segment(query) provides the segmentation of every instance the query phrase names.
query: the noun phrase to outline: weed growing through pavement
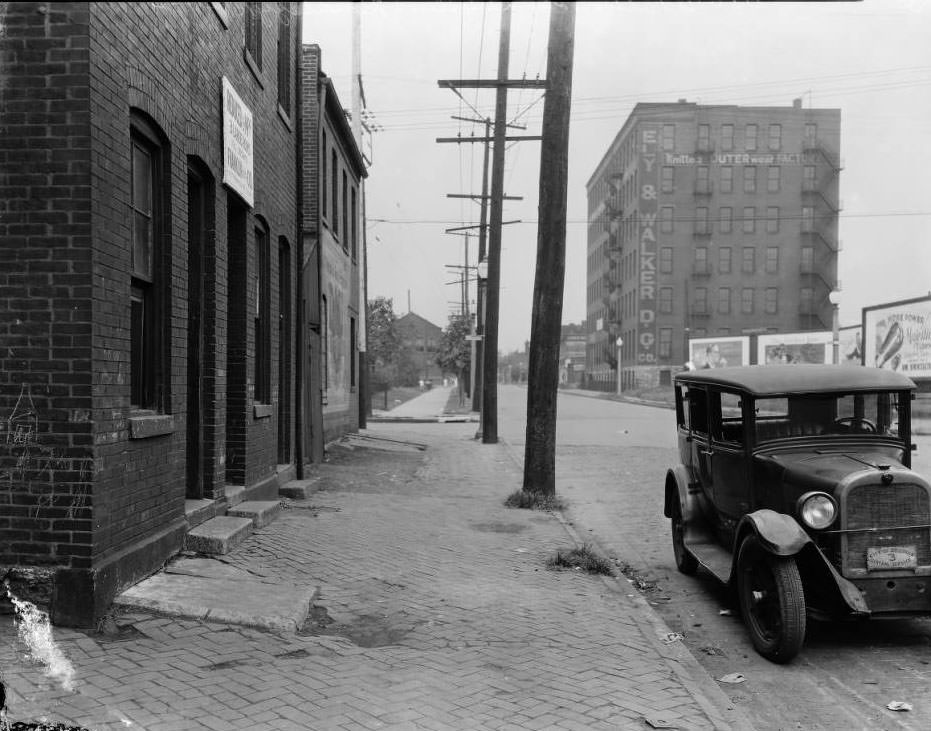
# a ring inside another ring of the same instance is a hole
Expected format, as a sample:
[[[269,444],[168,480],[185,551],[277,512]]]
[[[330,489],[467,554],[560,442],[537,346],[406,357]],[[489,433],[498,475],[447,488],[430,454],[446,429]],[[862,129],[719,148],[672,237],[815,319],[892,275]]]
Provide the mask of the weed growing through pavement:
[[[506,507],[526,509],[545,510],[564,510],[565,504],[561,497],[548,495],[521,490],[517,490],[508,496],[504,503]]]
[[[610,561],[595,553],[590,544],[583,544],[583,546],[566,551],[559,550],[555,557],[548,560],[547,567],[554,569],[569,569],[586,571],[587,573],[614,576],[614,570]]]

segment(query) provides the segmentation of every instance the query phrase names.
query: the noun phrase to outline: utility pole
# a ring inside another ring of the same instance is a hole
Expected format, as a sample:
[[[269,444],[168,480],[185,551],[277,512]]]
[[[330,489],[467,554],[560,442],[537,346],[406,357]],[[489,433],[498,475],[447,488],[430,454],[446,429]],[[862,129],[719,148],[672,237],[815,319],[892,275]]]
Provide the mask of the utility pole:
[[[559,374],[559,339],[562,315],[565,263],[569,125],[574,43],[575,5],[571,2],[552,2],[551,7],[547,67],[548,89],[544,104],[542,128],[543,138],[540,167],[538,239],[528,375],[527,417],[523,487],[524,491],[550,496],[555,495],[555,460],[557,401]]]
[[[483,359],[482,376],[482,442],[488,444],[497,443],[497,354],[498,334],[501,236],[504,197],[503,188],[505,141],[541,140],[539,136],[506,136],[507,88],[546,88],[546,82],[538,80],[511,80],[507,78],[509,61],[511,2],[503,2],[501,11],[498,71],[496,80],[440,80],[438,86],[451,89],[459,95],[458,88],[496,88],[496,101],[493,137],[472,137],[438,138],[436,142],[494,142],[491,179],[490,216],[487,250],[487,279],[485,288],[484,317],[482,340]]]
[[[488,267],[485,320],[483,334],[483,404],[482,441],[486,444],[494,444],[498,442],[497,401],[497,383],[501,239],[503,207],[503,185],[505,154],[505,131],[507,108],[507,86],[502,83],[507,80],[509,63],[511,2],[502,2],[501,19],[496,97],[493,153],[491,182],[490,227],[487,256]]]
[[[479,246],[477,276],[477,290],[475,342],[475,373],[474,388],[472,394],[472,410],[482,413],[484,373],[484,322],[487,279],[482,276],[482,262],[487,259],[487,231],[488,177],[490,144],[487,140],[484,144],[479,237]],[[486,140],[490,135],[491,120],[486,118],[484,123]],[[480,415],[479,433],[482,435],[484,419]]]
[[[365,187],[364,178],[360,177],[359,183],[361,204],[356,211],[357,221],[357,231],[362,232],[361,241],[362,250],[358,258],[358,284],[359,290],[357,340],[358,338],[358,366],[357,370],[359,387],[358,422],[360,430],[367,427],[369,383],[369,371],[366,358],[367,344],[367,264],[365,206]],[[361,155],[362,151],[362,120],[361,35],[361,3],[355,3],[353,7],[352,34],[352,86],[351,109],[353,137]],[[355,342],[351,347],[356,348]]]

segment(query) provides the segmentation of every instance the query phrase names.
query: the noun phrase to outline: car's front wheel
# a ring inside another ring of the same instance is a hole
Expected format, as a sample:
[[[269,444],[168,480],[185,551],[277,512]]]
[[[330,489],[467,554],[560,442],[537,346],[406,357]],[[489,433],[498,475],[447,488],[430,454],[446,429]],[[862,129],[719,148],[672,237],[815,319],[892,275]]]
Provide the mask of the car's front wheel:
[[[677,568],[682,574],[691,575],[696,573],[698,566],[697,560],[687,549],[684,542],[685,526],[677,495],[673,500],[671,523],[671,532],[674,555]]]
[[[764,550],[755,536],[749,536],[742,542],[738,555],[737,588],[741,611],[755,648],[762,656],[776,663],[786,663],[793,659],[801,649],[804,639],[806,627],[806,613],[803,587],[798,569],[794,558],[774,556]]]

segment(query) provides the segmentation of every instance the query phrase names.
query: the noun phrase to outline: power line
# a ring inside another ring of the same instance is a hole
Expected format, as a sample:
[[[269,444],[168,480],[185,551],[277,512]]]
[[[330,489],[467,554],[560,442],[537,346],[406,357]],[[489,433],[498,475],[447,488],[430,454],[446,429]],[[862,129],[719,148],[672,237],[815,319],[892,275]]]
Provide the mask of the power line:
[[[931,216],[931,211],[891,211],[887,212],[855,213],[837,213],[837,217],[843,219],[853,219],[899,217],[916,217]],[[368,221],[388,224],[437,225],[449,226],[454,225],[467,225],[468,221],[456,221],[448,219],[396,219],[369,217]],[[587,225],[594,222],[587,219],[568,219],[567,223],[575,225]],[[779,220],[800,220],[801,216],[791,215],[793,216],[780,216]],[[536,225],[538,220],[532,219],[522,219],[519,223]],[[672,220],[685,222],[697,220],[690,218],[678,218]],[[756,220],[764,221],[766,216],[759,216]],[[736,217],[732,220],[739,222],[740,218]]]

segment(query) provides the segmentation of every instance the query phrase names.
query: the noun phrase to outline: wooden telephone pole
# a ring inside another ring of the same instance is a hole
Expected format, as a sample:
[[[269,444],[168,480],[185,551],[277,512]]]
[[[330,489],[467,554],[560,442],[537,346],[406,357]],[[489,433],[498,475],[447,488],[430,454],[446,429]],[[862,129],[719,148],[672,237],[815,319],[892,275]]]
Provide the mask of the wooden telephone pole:
[[[527,418],[524,465],[523,490],[546,495],[555,495],[555,463],[557,402],[559,374],[559,348],[565,269],[569,124],[574,43],[575,5],[571,2],[553,2],[551,6],[547,68],[548,91],[544,102],[539,194],[539,217],[536,266],[528,375]]]
[[[503,2],[502,7],[497,80],[439,80],[438,86],[451,89],[457,93],[459,88],[496,88],[496,104],[493,137],[472,137],[438,138],[437,142],[470,143],[492,141],[493,144],[487,262],[488,271],[484,289],[484,321],[482,325],[482,442],[488,444],[497,443],[497,375],[501,237],[504,195],[503,190],[505,142],[512,141],[541,140],[540,136],[506,136],[507,88],[546,88],[546,82],[539,80],[508,80],[510,44],[511,2]]]

